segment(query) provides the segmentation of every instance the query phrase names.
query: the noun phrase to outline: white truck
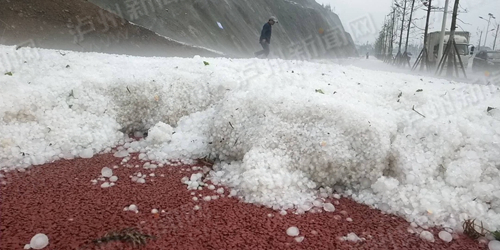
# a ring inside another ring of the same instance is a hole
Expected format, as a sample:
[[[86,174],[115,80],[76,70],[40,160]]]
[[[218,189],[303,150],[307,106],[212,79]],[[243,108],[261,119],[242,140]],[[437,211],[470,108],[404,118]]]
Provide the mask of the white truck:
[[[455,31],[454,39],[464,67],[467,69],[469,61],[472,57],[474,49],[474,46],[469,44],[470,38],[470,32],[464,31]],[[440,31],[435,31],[437,32],[432,32],[428,34],[428,40],[427,47],[429,63],[432,65],[437,65],[438,61],[439,44],[440,40]],[[446,50],[447,44],[449,39],[450,32],[446,30],[444,38],[444,45],[443,54]]]

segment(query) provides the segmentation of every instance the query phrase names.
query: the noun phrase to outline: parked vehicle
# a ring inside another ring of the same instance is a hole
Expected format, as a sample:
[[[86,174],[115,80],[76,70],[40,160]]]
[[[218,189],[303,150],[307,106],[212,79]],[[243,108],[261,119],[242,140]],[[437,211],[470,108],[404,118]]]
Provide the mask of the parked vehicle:
[[[500,71],[500,51],[483,51],[485,50],[481,51],[474,57],[472,66],[472,70],[476,72],[481,71],[486,71],[495,72]]]
[[[469,59],[473,56],[474,47],[469,44],[470,37],[470,33],[466,31],[456,31],[454,37],[455,42],[461,59],[463,64],[465,68],[467,68]],[[432,32],[428,34],[428,40],[427,47],[429,63],[435,65],[439,62],[437,60],[439,48],[440,32],[436,31],[437,32]],[[446,50],[447,45],[449,38],[451,32],[447,31],[444,37],[444,45],[443,54]]]

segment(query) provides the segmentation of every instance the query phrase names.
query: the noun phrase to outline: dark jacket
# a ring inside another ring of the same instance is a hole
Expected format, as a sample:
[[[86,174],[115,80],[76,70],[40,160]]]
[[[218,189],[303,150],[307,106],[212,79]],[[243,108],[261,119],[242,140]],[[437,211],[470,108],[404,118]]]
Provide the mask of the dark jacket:
[[[268,21],[263,27],[261,33],[260,39],[259,42],[260,42],[264,39],[266,39],[266,42],[269,43],[270,43],[271,38],[272,28],[271,23],[270,25]]]

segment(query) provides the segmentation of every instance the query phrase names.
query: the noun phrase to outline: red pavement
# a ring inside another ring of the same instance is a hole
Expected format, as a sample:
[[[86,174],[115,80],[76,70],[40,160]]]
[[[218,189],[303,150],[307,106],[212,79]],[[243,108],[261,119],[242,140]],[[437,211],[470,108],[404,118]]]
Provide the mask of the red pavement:
[[[273,210],[241,202],[235,198],[222,197],[211,201],[203,201],[199,195],[216,195],[215,190],[205,189],[194,194],[201,199],[194,202],[192,193],[181,182],[181,178],[195,173],[188,167],[165,167],[152,170],[142,169],[143,163],[133,159],[128,164],[139,164],[141,168],[128,168],[120,165],[121,159],[105,154],[89,159],[64,160],[30,168],[25,172],[12,171],[4,174],[5,184],[0,187],[1,202],[0,225],[0,249],[11,250],[22,249],[36,233],[45,233],[49,238],[50,244],[44,249],[133,249],[130,245],[113,242],[96,246],[90,242],[109,232],[135,226],[144,233],[156,236],[156,240],[150,240],[142,249],[349,249],[462,249],[466,250],[483,249],[488,247],[459,234],[451,243],[445,243],[437,237],[438,229],[433,229],[436,241],[432,243],[422,240],[418,236],[407,231],[409,224],[401,218],[385,214],[345,198],[336,201],[336,212],[309,213],[301,215],[289,213],[284,216]],[[115,165],[121,166],[113,171],[119,178],[115,186],[101,189],[100,184],[94,185],[89,181],[98,177],[103,167],[111,167]],[[147,177],[145,184],[133,183],[128,176],[137,172],[147,174],[154,172],[156,177]],[[305,240],[299,243],[285,233],[289,226],[297,226]],[[367,240],[361,242],[350,242],[339,239],[352,232]],[[122,210],[130,204],[137,204],[139,213]],[[156,216],[151,213],[152,208],[166,211]],[[195,210],[197,204],[201,209]]]

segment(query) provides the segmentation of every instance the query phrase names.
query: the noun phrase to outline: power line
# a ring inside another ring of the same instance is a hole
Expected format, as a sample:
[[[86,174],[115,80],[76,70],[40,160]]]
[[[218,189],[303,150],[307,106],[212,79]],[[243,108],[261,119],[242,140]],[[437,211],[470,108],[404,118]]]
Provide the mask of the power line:
[[[472,24],[464,22],[464,21],[458,18],[456,19],[458,20],[464,24],[468,25],[472,25]]]

